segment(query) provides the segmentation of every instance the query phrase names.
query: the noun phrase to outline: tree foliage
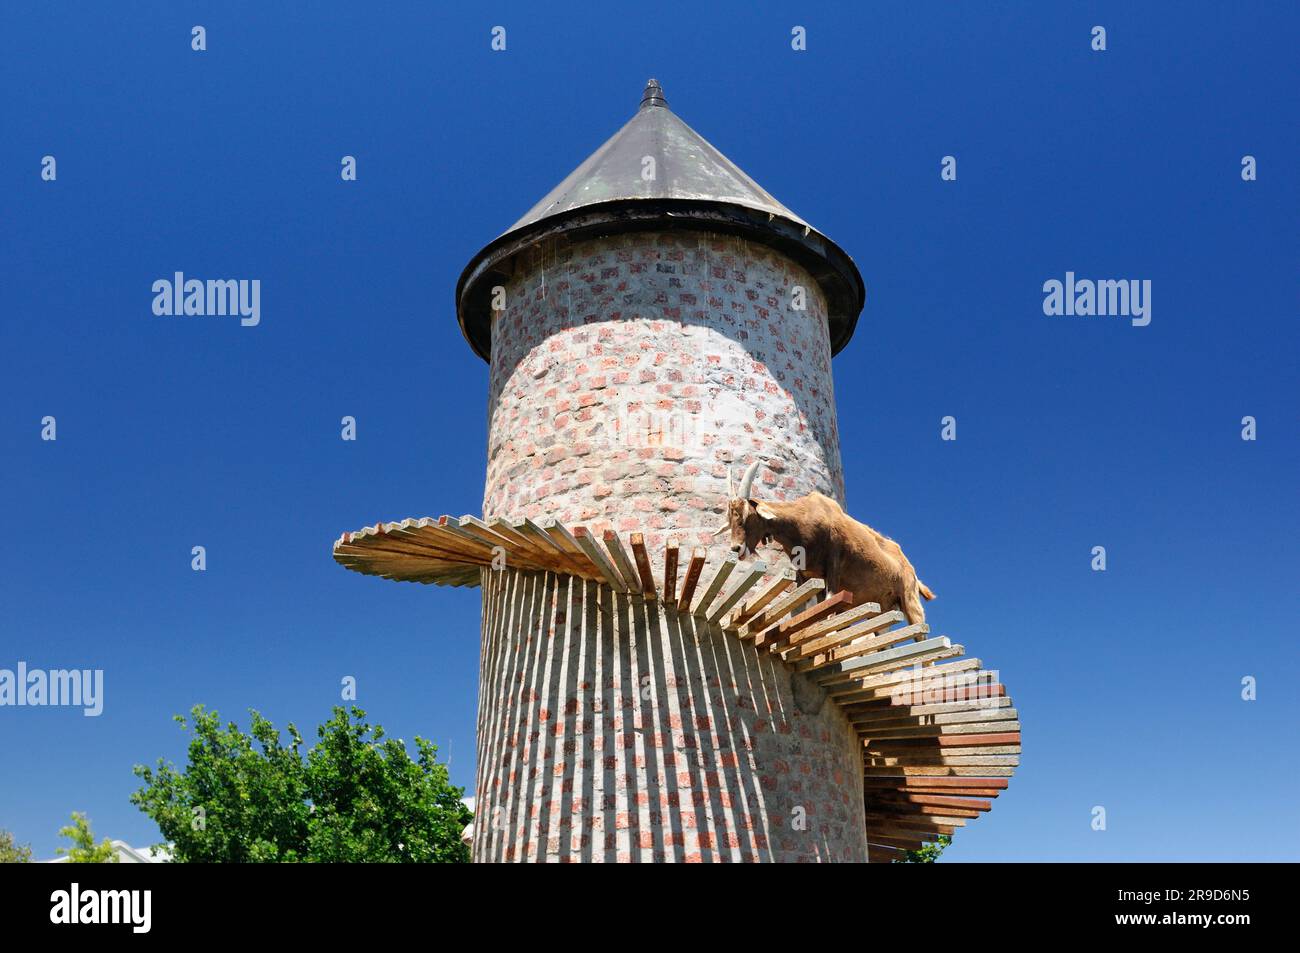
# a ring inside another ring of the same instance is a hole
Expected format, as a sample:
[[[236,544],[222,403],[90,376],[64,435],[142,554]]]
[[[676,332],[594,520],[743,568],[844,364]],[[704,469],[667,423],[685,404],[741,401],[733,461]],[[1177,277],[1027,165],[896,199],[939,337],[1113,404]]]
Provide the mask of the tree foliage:
[[[905,851],[902,857],[893,862],[897,863],[934,863],[939,857],[945,848],[951,844],[951,835],[941,835],[936,842],[925,844],[918,850]]]
[[[17,843],[13,834],[6,830],[0,829],[0,863],[28,863],[31,859],[31,849],[29,845],[21,845]]]
[[[306,753],[302,737],[292,722],[287,727],[287,744],[268,720],[251,710],[251,731],[246,734],[232,721],[223,728],[217,713],[196,705],[189,719],[175,718],[190,735],[187,766],[181,772],[160,759],[155,769],[137,765],[134,771],[145,784],[130,801],[156,821],[178,862],[468,862],[469,854],[460,834],[473,815],[460,801],[464,790],[451,786],[446,765],[436,763],[437,746],[419,737],[415,739],[416,757],[412,759],[403,740],[386,738],[382,727],[367,725],[363,709],[335,707],[331,718],[317,729],[318,743]]]
[[[96,846],[89,821],[85,814],[80,812],[72,812],[72,824],[65,826],[58,831],[59,836],[68,838],[71,842],[71,846],[57,848],[56,853],[62,856],[66,855],[69,863],[119,863],[118,854],[107,837]]]

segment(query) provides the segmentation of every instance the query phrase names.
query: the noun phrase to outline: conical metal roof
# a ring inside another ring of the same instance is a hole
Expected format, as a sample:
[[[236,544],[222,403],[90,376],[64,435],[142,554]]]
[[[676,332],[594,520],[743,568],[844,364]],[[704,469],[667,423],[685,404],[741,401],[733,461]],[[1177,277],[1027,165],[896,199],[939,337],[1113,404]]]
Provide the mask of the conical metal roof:
[[[783,205],[670,110],[660,84],[651,78],[635,115],[516,223],[474,257],[461,276],[457,291],[458,318],[467,340],[481,357],[490,357],[490,289],[509,279],[515,256],[542,239],[563,236],[572,240],[630,230],[686,227],[741,235],[771,245],[806,267],[820,283],[828,302],[832,350],[837,353],[849,341],[866,293],[857,267],[840,248]]]
[[[732,203],[782,217],[804,226],[808,224],[779,202],[669,109],[658,81],[650,79],[636,115],[507,231],[516,231],[549,217],[601,202],[625,200],[666,200],[710,201]],[[647,158],[654,160],[653,176],[645,174]]]

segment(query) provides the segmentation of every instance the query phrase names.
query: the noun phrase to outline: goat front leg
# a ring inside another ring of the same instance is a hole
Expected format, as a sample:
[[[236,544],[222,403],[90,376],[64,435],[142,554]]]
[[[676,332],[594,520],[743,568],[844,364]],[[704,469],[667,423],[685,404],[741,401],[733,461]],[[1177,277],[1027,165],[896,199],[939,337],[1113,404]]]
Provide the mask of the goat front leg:
[[[825,589],[823,595],[823,599],[833,595],[840,591],[841,571],[841,560],[839,552],[832,547],[827,553],[824,569]],[[855,603],[853,593],[844,607],[852,607]]]

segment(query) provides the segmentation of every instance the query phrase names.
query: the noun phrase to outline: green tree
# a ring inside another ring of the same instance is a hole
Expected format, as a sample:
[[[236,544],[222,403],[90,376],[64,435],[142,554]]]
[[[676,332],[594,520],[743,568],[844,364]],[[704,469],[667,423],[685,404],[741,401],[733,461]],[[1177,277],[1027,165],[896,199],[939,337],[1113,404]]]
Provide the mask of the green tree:
[[[932,863],[937,860],[945,848],[951,844],[951,835],[941,835],[936,842],[925,844],[918,850],[905,851],[903,857],[895,860],[894,863]]]
[[[31,859],[31,850],[29,845],[18,845],[13,834],[6,830],[0,829],[0,863],[28,863]]]
[[[287,745],[270,721],[251,711],[251,732],[245,735],[233,721],[222,728],[217,712],[196,706],[189,719],[175,718],[191,735],[186,769],[179,771],[160,759],[155,770],[141,765],[133,769],[145,784],[130,800],[157,823],[178,862],[469,862],[468,848],[459,839],[472,814],[460,801],[464,790],[451,786],[446,766],[436,762],[437,746],[417,736],[415,760],[402,740],[386,739],[382,727],[367,724],[362,709],[334,707],[332,717],[317,729],[318,743],[305,754],[303,739],[292,722],[287,727]]]
[[[56,853],[62,856],[66,855],[69,863],[118,863],[119,858],[109,839],[105,838],[100,844],[96,846],[89,822],[84,812],[73,812],[71,816],[73,824],[62,827],[58,832],[59,836],[68,838],[73,846],[56,848]]]

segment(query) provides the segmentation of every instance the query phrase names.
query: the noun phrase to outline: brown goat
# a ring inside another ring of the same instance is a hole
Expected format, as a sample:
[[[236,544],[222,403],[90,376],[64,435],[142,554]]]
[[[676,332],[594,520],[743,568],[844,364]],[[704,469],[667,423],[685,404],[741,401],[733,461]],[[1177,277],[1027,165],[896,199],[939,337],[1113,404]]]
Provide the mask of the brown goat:
[[[900,607],[911,624],[924,622],[925,614],[921,599],[934,600],[935,595],[920,579],[897,543],[847,515],[836,501],[817,492],[789,502],[752,500],[750,490],[759,465],[756,461],[746,472],[738,491],[732,488],[729,471],[728,523],[718,533],[730,532],[734,552],[753,552],[759,544],[773,540],[783,550],[797,570],[799,582],[813,577],[825,579],[827,593],[849,590],[854,606],[871,601],[880,605],[882,613]]]

